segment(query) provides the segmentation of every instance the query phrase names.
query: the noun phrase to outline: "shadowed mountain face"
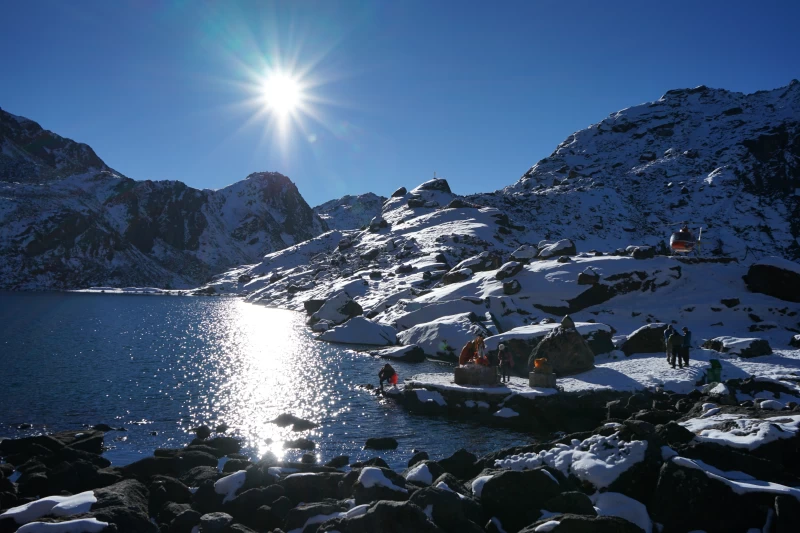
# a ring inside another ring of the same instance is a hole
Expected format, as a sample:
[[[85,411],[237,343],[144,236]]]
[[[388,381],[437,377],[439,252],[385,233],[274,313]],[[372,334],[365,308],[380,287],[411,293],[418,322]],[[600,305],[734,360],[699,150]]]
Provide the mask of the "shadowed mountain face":
[[[199,285],[215,273],[234,265],[257,262],[263,255],[315,236],[327,229],[287,177],[277,173],[253,173],[244,180],[217,191],[193,189],[178,181],[134,181],[112,170],[88,147],[44,130],[35,122],[0,111],[0,286],[5,289],[64,289],[94,286],[133,286],[186,287]]]

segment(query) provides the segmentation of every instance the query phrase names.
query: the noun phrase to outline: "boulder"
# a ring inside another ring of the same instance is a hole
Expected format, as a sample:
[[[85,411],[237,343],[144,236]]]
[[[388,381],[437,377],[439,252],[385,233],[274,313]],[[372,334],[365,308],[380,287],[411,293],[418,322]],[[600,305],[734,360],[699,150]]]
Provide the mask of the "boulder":
[[[471,523],[467,513],[477,520],[481,520],[481,514],[478,510],[476,505],[471,507],[463,502],[456,493],[448,490],[432,487],[427,487],[415,492],[408,500],[423,509],[436,525],[447,531],[459,532],[482,531],[475,523]],[[464,500],[470,503],[471,500]]]
[[[568,491],[555,496],[543,504],[542,508],[554,513],[573,514],[591,516],[596,516],[597,513],[589,496],[581,492],[572,492]]]
[[[368,345],[389,346],[397,343],[396,329],[392,326],[379,324],[368,319],[362,316],[356,316],[339,325],[320,334],[318,338],[325,341],[335,343]]]
[[[518,280],[514,279],[509,282],[503,282],[503,293],[506,295],[513,295],[519,293],[521,290],[521,285]]]
[[[619,348],[628,356],[637,353],[665,353],[666,349],[664,338],[664,332],[667,326],[665,323],[652,323],[641,327],[629,335]]]
[[[723,353],[733,354],[743,358],[749,358],[773,354],[771,348],[768,342],[764,339],[752,338],[741,338],[725,336],[707,340],[702,344],[703,348],[714,350]]]
[[[545,531],[555,533],[643,533],[642,528],[622,518],[615,516],[590,516],[570,514],[566,514],[539,520],[518,532],[521,533],[541,533]]]
[[[337,456],[333,458],[324,465],[332,468],[342,468],[349,465],[349,456]]]
[[[476,465],[477,457],[473,454],[464,449],[459,449],[454,454],[447,458],[438,461],[439,465],[448,473],[461,480],[465,480],[470,479],[479,473],[481,469],[480,465]],[[457,488],[452,487],[454,491]]]
[[[423,362],[425,359],[425,352],[418,346],[413,344],[408,346],[399,346],[382,350],[370,351],[370,355],[376,356],[389,359],[406,362],[413,363]]]
[[[457,385],[486,386],[492,386],[498,384],[498,373],[495,367],[486,366],[468,363],[470,364],[460,365],[454,369],[454,380]]]
[[[722,304],[729,308],[731,308],[735,307],[740,304],[740,300],[737,298],[729,298],[725,299],[721,299],[720,302]]]
[[[600,274],[591,268],[586,268],[583,272],[579,273],[577,281],[579,285],[593,285],[599,283],[600,279]]]
[[[558,378],[586,371],[594,368],[594,354],[587,342],[576,329],[559,326],[549,332],[536,347],[531,354],[528,363],[529,370],[533,370],[535,359],[546,357]]]
[[[463,269],[468,269],[473,273],[495,270],[500,267],[502,260],[501,256],[497,252],[484,251],[477,255],[464,260],[457,264],[450,272],[454,272]]]
[[[800,334],[796,335],[794,335],[789,342],[789,346],[796,348],[800,348]]]
[[[392,198],[396,198],[405,196],[407,194],[407,190],[404,186],[399,188],[393,192],[391,196]]]
[[[401,475],[409,482],[428,486],[432,485],[435,479],[446,473],[442,467],[435,461],[427,460],[423,460],[408,468]]]
[[[510,257],[512,261],[515,261],[524,264],[528,263],[538,255],[538,247],[531,245],[522,245],[513,252]]]
[[[317,533],[364,533],[375,532],[398,533],[404,532],[425,533],[443,533],[442,529],[429,520],[427,515],[416,505],[410,502],[378,501],[370,506],[364,514],[358,514],[332,519],[325,522],[317,529]]]
[[[466,268],[462,268],[457,270],[452,270],[448,272],[443,276],[442,281],[442,285],[448,285],[466,280],[470,278],[473,274],[472,270]]]
[[[368,438],[363,449],[389,450],[390,449],[392,450],[398,448],[398,444],[397,440],[391,437],[379,437],[375,438]]]
[[[315,449],[316,445],[313,441],[305,438],[299,438],[299,439],[284,441],[284,448],[293,449],[307,450],[311,450]]]
[[[416,187],[415,191],[437,191],[451,194],[451,190],[448,183],[446,179],[434,178],[434,179],[427,181]]]
[[[392,470],[388,469],[372,467],[366,467],[361,470],[357,481],[353,486],[353,495],[356,505],[374,502],[378,500],[405,501],[408,499],[408,491],[406,487],[406,482],[404,478]]]
[[[287,531],[302,531],[307,521],[313,517],[335,515],[348,511],[348,505],[344,503],[332,501],[325,501],[327,502],[311,503],[300,505],[290,510],[286,516],[284,524]]]
[[[502,523],[505,529],[509,531],[517,531],[541,517],[540,505],[558,495],[562,492],[562,488],[551,470],[546,471],[542,468],[522,471],[504,471],[491,477],[483,486],[480,496],[481,504],[490,516],[496,516]]]
[[[426,451],[421,451],[414,454],[411,459],[407,462],[409,468],[420,462],[424,461],[429,459],[429,455]]]
[[[353,317],[363,315],[363,308],[356,302],[345,292],[341,291],[328,298],[318,311],[312,314],[308,321],[311,326],[321,320],[327,320],[336,325],[343,323]]]
[[[650,259],[655,257],[656,251],[654,247],[650,246],[627,246],[626,251],[629,255],[635,259]]]
[[[488,332],[478,316],[472,312],[467,312],[446,316],[427,322],[417,324],[405,330],[398,332],[397,337],[402,345],[416,345],[423,350],[427,357],[435,358],[454,362],[458,360],[458,354],[456,350],[460,351],[467,341],[474,339],[478,332],[488,337]],[[446,341],[447,350],[443,353],[441,348]]]
[[[149,519],[149,492],[143,484],[135,480],[125,480],[118,483],[93,491],[97,502],[92,505],[91,514],[98,520],[115,524],[119,533],[138,533],[157,532],[158,528]]]
[[[538,253],[537,257],[541,259],[546,259],[561,256],[569,256],[577,254],[574,242],[569,239],[563,239],[558,241],[541,241],[538,245]]]
[[[368,228],[370,232],[377,232],[383,229],[388,228],[389,224],[382,216],[378,215],[371,220]]]
[[[327,498],[337,498],[339,494],[339,485],[345,476],[345,474],[340,472],[323,472],[315,473],[291,474],[278,483],[284,488],[286,497],[296,504],[303,502],[317,502]]]
[[[661,468],[650,511],[654,521],[664,524],[664,531],[689,531],[694,530],[717,531],[746,531],[751,528],[759,529],[764,525],[768,508],[774,500],[774,495],[759,493],[738,494],[726,483],[715,476],[710,476],[700,469],[688,466],[690,462],[682,458],[674,458],[664,463]]]
[[[501,266],[495,276],[496,280],[503,280],[514,276],[524,269],[521,263],[514,261],[510,261]]]
[[[311,421],[300,418],[290,413],[283,413],[270,422],[280,427],[285,427],[292,426],[293,431],[302,431],[317,428],[319,425]]]
[[[233,520],[233,517],[226,513],[220,512],[216,512],[210,513],[201,516],[200,521],[200,533],[223,533],[227,531],[228,526],[232,524]]]
[[[766,294],[785,301],[800,302],[800,264],[778,257],[767,257],[751,265],[747,273],[743,278],[749,290],[753,292]]]
[[[310,299],[303,302],[304,308],[307,315],[311,315],[319,310],[325,302],[325,300],[317,299]]]

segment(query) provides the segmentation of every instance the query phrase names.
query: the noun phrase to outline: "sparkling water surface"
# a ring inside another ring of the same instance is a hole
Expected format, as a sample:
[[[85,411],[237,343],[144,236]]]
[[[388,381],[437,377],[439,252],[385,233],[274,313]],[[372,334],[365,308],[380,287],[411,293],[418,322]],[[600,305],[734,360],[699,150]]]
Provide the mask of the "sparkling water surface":
[[[154,448],[184,446],[194,437],[188,430],[200,424],[229,424],[229,433],[244,438],[245,452],[255,459],[267,451],[295,460],[302,452],[282,448],[285,441],[303,436],[317,443],[316,456],[323,462],[343,453],[353,461],[380,455],[394,468],[404,467],[413,450],[425,450],[434,458],[443,458],[461,447],[478,454],[532,441],[526,434],[458,421],[409,414],[393,401],[379,398],[357,385],[377,382],[377,373],[386,361],[344,347],[316,341],[304,325],[304,314],[245,303],[238,299],[60,293],[0,293],[0,360],[3,378],[0,387],[0,438],[79,428],[101,423],[123,427],[128,431],[106,433],[107,458],[121,466],[153,453]],[[297,433],[269,422],[285,411],[321,424],[317,429]],[[423,372],[451,371],[449,366],[431,362],[418,363],[393,363],[402,380]],[[400,444],[396,451],[362,450],[367,437],[394,436]],[[21,424],[33,424],[32,429],[16,429]]]

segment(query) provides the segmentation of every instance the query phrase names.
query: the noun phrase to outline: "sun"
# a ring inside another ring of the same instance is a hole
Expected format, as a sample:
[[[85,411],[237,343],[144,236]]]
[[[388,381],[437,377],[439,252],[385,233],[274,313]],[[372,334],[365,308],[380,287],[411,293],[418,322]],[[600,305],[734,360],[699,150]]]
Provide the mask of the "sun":
[[[288,73],[280,72],[271,73],[265,77],[261,85],[261,90],[263,101],[269,111],[275,114],[280,118],[284,118],[294,113],[302,106],[303,96],[303,90],[301,85],[298,80]]]

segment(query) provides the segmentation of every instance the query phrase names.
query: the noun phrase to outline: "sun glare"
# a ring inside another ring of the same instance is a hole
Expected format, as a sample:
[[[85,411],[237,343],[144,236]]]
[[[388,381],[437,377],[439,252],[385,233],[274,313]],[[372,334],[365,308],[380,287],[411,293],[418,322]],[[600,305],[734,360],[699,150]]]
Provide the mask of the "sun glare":
[[[282,118],[292,114],[301,106],[303,94],[302,89],[298,81],[291,76],[285,73],[274,73],[269,75],[264,80],[262,84],[262,95],[265,103],[269,110]]]

